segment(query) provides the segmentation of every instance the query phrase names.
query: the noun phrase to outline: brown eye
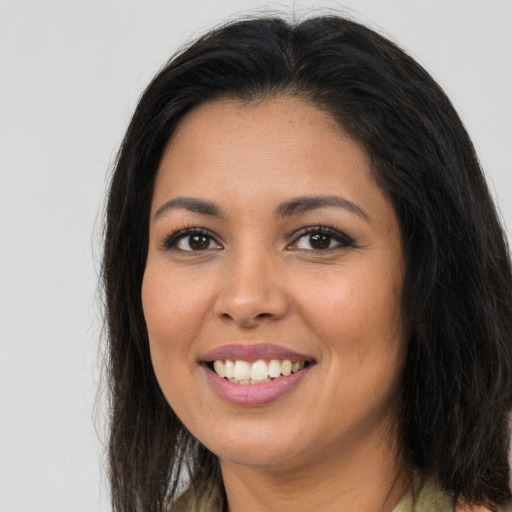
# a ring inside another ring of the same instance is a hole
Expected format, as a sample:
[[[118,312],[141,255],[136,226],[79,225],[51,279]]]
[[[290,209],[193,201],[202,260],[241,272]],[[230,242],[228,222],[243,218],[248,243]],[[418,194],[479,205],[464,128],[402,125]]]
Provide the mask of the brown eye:
[[[213,240],[211,236],[204,234],[192,234],[184,236],[176,242],[176,248],[186,251],[202,251],[214,248],[219,248],[218,244]]]
[[[210,244],[210,238],[204,235],[193,235],[188,237],[188,243],[189,247],[193,250],[204,250],[209,248]]]
[[[349,247],[355,247],[354,241],[344,234],[332,228],[325,226],[319,226],[317,227],[307,228],[303,230],[301,235],[296,238],[290,248],[305,251],[323,251],[341,249]]]
[[[309,245],[314,249],[328,249],[331,245],[331,237],[332,236],[320,233],[316,233],[309,236]]]
[[[222,248],[208,231],[197,228],[190,228],[192,229],[183,230],[172,235],[164,244],[166,250],[176,250],[190,252],[208,251],[209,250]]]

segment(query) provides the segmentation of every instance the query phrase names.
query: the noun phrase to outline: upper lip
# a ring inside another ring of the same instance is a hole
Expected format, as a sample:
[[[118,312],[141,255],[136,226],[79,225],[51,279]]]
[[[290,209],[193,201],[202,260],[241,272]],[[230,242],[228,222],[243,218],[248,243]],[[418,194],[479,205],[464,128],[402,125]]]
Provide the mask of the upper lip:
[[[301,354],[287,348],[277,345],[265,343],[247,344],[249,343],[233,343],[212,349],[205,353],[200,359],[204,362],[211,362],[217,360],[241,360],[251,362],[259,360],[273,360],[271,359],[298,361],[310,361],[314,359],[309,355]]]

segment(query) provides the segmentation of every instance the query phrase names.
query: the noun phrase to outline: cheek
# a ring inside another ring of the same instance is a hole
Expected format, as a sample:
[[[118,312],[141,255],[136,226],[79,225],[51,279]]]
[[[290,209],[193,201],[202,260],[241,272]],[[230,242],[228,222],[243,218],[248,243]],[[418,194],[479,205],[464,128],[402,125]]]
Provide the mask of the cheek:
[[[142,287],[142,304],[147,328],[152,362],[156,377],[164,394],[172,406],[176,395],[180,394],[192,367],[196,364],[191,351],[191,347],[204,321],[204,293],[191,283],[182,283],[177,272],[172,275],[164,269],[157,268],[153,265],[148,265],[145,272]]]
[[[152,266],[147,266],[142,285],[142,302],[150,343],[157,345],[166,345],[178,351],[182,345],[187,345],[201,327],[204,319],[207,299],[205,289],[197,285],[190,277],[180,277],[179,273],[156,269]]]
[[[300,306],[314,329],[321,337],[336,338],[341,342],[346,341],[377,341],[383,338],[393,338],[401,332],[402,325],[401,316],[401,280],[379,275],[353,273],[348,276],[345,272],[341,278],[328,280],[310,287],[311,292],[301,294]]]
[[[405,360],[406,347],[401,314],[401,297],[402,279],[401,272],[394,272],[392,268],[387,271],[374,271],[371,266],[364,268],[365,272],[356,271],[339,273],[337,279],[325,280],[310,288],[311,293],[303,294],[301,304],[311,332],[315,332],[326,351],[326,361],[333,371],[325,377],[330,389],[337,390],[343,388],[345,399],[352,404],[349,408],[357,409],[364,402],[375,400],[376,406],[387,393],[394,395]],[[330,399],[335,402],[340,397],[335,394]]]
[[[142,286],[142,303],[148,332],[150,352],[153,368],[160,387],[170,406],[185,425],[192,427],[198,422],[191,413],[191,403],[200,403],[201,397],[191,377],[197,369],[197,362],[194,356],[194,340],[196,340],[204,322],[205,308],[205,291],[189,280],[180,279],[180,272],[169,273],[166,266],[147,265]]]

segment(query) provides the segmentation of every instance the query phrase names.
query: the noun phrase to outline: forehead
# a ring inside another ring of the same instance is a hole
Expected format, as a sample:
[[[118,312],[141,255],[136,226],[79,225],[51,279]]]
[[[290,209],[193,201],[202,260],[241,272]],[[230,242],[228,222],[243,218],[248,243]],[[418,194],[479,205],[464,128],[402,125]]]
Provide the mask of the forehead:
[[[354,179],[358,174],[360,178],[372,181],[369,160],[363,148],[345,133],[330,114],[299,98],[279,97],[250,103],[232,100],[217,100],[201,105],[188,114],[180,123],[165,149],[157,177],[156,190],[165,183],[166,188],[179,192],[182,188],[193,187],[196,192],[205,189],[213,192],[212,187],[229,186],[240,189],[249,186],[256,188],[266,185],[297,187],[322,188],[325,194],[336,181]]]
[[[305,129],[310,126],[317,130],[320,124],[335,137],[347,137],[339,124],[330,113],[307,100],[299,97],[282,95],[263,97],[258,99],[245,101],[235,99],[223,98],[207,102],[198,106],[191,111],[182,119],[170,140],[168,145],[179,143],[180,139],[190,130],[191,124],[195,133],[203,128],[209,131],[212,122],[219,130],[231,130],[237,133],[238,137],[246,135],[249,128],[264,124],[267,135],[275,129],[287,125],[292,132],[286,134],[281,131],[279,139],[287,135],[292,135],[295,128]]]

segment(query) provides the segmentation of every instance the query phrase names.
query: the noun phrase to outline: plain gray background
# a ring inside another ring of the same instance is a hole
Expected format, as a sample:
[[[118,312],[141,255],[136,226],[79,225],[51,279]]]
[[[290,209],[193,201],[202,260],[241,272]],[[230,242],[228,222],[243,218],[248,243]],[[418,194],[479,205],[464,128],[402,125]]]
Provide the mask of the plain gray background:
[[[320,13],[319,7],[335,8],[383,32],[402,45],[430,71],[452,99],[471,134],[509,230],[512,226],[512,34],[512,0],[370,0],[266,3],[248,0],[183,1],[131,0],[0,0],[0,512],[89,512],[110,510],[102,452],[105,413],[104,400],[95,401],[100,379],[98,347],[101,327],[101,306],[96,296],[101,236],[101,211],[107,174],[140,92],[159,67],[176,48],[223,20],[249,10],[264,12],[274,7],[286,13]]]

